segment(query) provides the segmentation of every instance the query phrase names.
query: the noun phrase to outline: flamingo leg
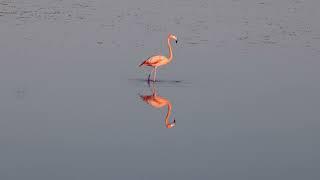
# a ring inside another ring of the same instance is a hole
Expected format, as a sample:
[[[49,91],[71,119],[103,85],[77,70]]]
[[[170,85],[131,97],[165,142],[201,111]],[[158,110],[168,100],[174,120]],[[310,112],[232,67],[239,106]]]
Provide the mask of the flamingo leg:
[[[150,70],[150,73],[149,73],[147,81],[149,82],[150,80],[151,72]]]
[[[154,69],[154,76],[153,80],[155,83],[156,79],[156,66]]]
[[[148,77],[148,83],[150,80],[151,74],[153,73],[154,69],[152,69],[149,74]]]

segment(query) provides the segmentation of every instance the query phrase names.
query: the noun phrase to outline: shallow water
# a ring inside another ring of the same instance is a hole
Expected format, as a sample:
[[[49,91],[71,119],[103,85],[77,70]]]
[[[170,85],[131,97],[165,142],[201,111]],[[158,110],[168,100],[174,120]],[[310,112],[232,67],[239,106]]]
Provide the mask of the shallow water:
[[[44,0],[0,0],[0,51],[1,55],[0,68],[0,174],[1,180],[30,179],[69,179],[232,179],[243,180],[264,179],[295,180],[320,178],[320,130],[320,80],[320,26],[318,22],[320,1],[312,0],[265,0],[257,2],[244,0],[158,1],[114,1],[92,0],[88,1]],[[146,57],[163,52],[167,54],[166,37],[170,31],[179,37],[179,44],[173,44],[174,59],[171,64],[157,71],[158,82],[149,85],[145,80],[150,69],[137,67]],[[167,106],[154,108],[142,100],[140,96],[151,96],[155,90],[157,95],[169,101],[172,106],[170,120],[176,119],[176,127],[167,130],[164,119],[167,113]]]

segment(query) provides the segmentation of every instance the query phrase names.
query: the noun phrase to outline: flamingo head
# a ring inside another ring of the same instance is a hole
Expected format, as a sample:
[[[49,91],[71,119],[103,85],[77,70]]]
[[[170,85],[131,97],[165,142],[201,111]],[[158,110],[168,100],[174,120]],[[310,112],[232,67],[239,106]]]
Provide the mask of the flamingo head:
[[[176,120],[174,119],[172,123],[166,125],[166,126],[168,129],[172,128],[176,126]]]
[[[178,40],[176,36],[172,34],[169,34],[169,39],[173,39],[177,42],[175,43],[178,43]]]

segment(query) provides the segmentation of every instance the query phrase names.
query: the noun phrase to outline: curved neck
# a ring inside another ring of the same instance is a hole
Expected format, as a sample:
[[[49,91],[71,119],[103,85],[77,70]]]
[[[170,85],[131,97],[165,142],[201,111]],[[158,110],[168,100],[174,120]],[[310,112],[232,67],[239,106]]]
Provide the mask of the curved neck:
[[[166,128],[169,124],[170,125],[169,119],[171,112],[172,107],[170,103],[168,103],[168,109],[166,117],[165,116],[165,120]]]
[[[169,51],[169,58],[168,56],[169,61],[171,61],[173,57],[172,49],[170,41],[170,40],[169,36],[167,40]]]

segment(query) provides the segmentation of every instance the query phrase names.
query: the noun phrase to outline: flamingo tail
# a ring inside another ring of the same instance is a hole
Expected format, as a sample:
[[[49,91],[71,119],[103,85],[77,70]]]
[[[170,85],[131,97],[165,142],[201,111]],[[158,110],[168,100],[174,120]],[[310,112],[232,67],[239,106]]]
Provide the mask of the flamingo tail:
[[[144,61],[138,66],[140,67],[145,64],[145,61]]]

